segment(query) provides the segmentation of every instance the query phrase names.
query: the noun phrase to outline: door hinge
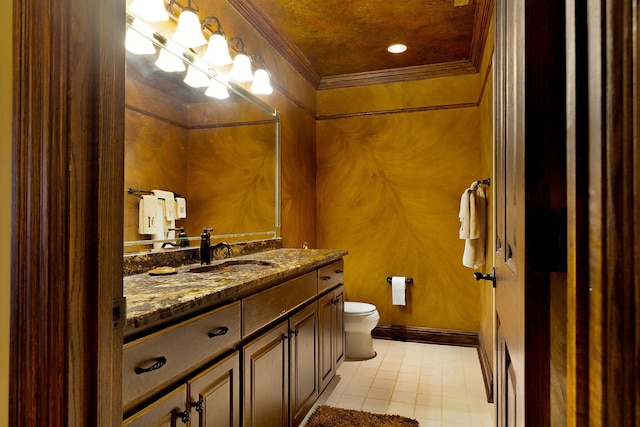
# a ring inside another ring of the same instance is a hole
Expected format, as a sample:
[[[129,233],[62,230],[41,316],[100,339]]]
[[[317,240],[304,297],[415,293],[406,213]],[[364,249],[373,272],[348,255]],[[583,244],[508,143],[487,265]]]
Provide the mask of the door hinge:
[[[119,297],[113,299],[112,313],[112,329],[121,329],[124,327],[126,320],[126,297]]]

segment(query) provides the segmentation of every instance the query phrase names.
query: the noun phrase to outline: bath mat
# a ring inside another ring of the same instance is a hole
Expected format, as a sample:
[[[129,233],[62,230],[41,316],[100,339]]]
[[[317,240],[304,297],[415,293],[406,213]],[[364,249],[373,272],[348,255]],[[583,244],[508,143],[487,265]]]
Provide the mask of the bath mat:
[[[410,426],[414,427],[419,425],[418,421],[405,417],[397,415],[377,414],[358,410],[344,409],[321,405],[316,408],[310,417],[305,427],[401,427]]]

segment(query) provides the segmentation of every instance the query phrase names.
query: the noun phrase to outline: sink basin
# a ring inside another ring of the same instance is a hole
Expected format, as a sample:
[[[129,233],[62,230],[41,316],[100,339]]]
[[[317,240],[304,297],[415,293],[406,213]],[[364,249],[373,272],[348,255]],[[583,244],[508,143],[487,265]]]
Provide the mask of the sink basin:
[[[187,270],[192,273],[226,273],[249,272],[262,270],[274,267],[273,264],[265,261],[253,260],[229,260],[218,264],[198,266]]]

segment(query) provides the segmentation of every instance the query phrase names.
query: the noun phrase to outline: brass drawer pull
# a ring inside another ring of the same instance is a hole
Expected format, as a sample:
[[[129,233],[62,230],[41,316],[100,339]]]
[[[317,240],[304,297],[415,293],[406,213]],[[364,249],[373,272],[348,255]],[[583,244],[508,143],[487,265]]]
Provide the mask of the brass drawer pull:
[[[324,280],[329,280],[333,277],[329,276],[322,276],[321,279]]]
[[[134,370],[137,375],[157,370],[164,366],[166,364],[167,360],[164,356],[160,356],[162,357],[157,358],[153,364],[148,367],[145,368],[141,367],[136,367]]]
[[[343,270],[337,269],[339,270],[335,270],[335,273],[339,274],[343,274]]]
[[[219,336],[225,335],[229,330],[229,328],[225,326],[224,326],[208,333],[209,338],[213,338]]]

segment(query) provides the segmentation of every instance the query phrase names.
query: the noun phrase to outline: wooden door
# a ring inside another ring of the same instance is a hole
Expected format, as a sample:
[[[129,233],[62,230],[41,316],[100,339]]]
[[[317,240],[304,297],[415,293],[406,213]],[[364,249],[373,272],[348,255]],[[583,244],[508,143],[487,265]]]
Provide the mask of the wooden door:
[[[289,422],[289,334],[288,321],[284,321],[243,347],[243,426],[248,427],[267,427],[288,426]]]
[[[290,334],[291,338],[290,353],[290,397],[291,425],[296,426],[300,424],[313,405],[319,395],[318,374],[318,348],[317,305],[315,302],[290,318]]]
[[[123,427],[173,427],[186,426],[189,421],[189,413],[186,409],[186,386],[184,384],[169,392],[136,413],[124,420]]]
[[[240,427],[240,388],[239,353],[235,352],[230,356],[224,359],[190,381],[191,427]]]
[[[333,292],[329,292],[318,300],[318,327],[319,349],[319,365],[318,369],[319,373],[320,393],[329,384],[335,373],[335,366],[333,360],[334,348],[333,325],[334,319],[333,315],[334,311],[334,296]]]
[[[333,322],[332,338],[333,344],[333,361],[334,369],[336,372],[344,360],[345,356],[345,343],[344,320],[344,304],[345,300],[344,293],[344,286],[338,286],[333,292],[333,312],[332,310]]]
[[[563,286],[566,281],[563,271],[566,267],[566,154],[565,97],[564,76],[564,4],[550,0],[496,0],[495,86],[495,159],[494,188],[495,194],[496,340],[496,400],[498,427],[543,426],[551,425],[550,412],[551,305],[550,286]]]
[[[496,387],[495,391],[498,427],[514,427],[523,425],[524,415],[524,303],[524,266],[518,262],[525,257],[522,250],[524,237],[522,219],[524,185],[523,152],[524,142],[523,121],[518,117],[523,114],[523,56],[519,50],[523,44],[523,28],[518,24],[524,21],[522,2],[500,1],[496,5],[496,65],[495,76],[496,128],[495,173],[494,184],[496,203],[495,261],[496,287],[495,295],[497,351],[496,358]]]

